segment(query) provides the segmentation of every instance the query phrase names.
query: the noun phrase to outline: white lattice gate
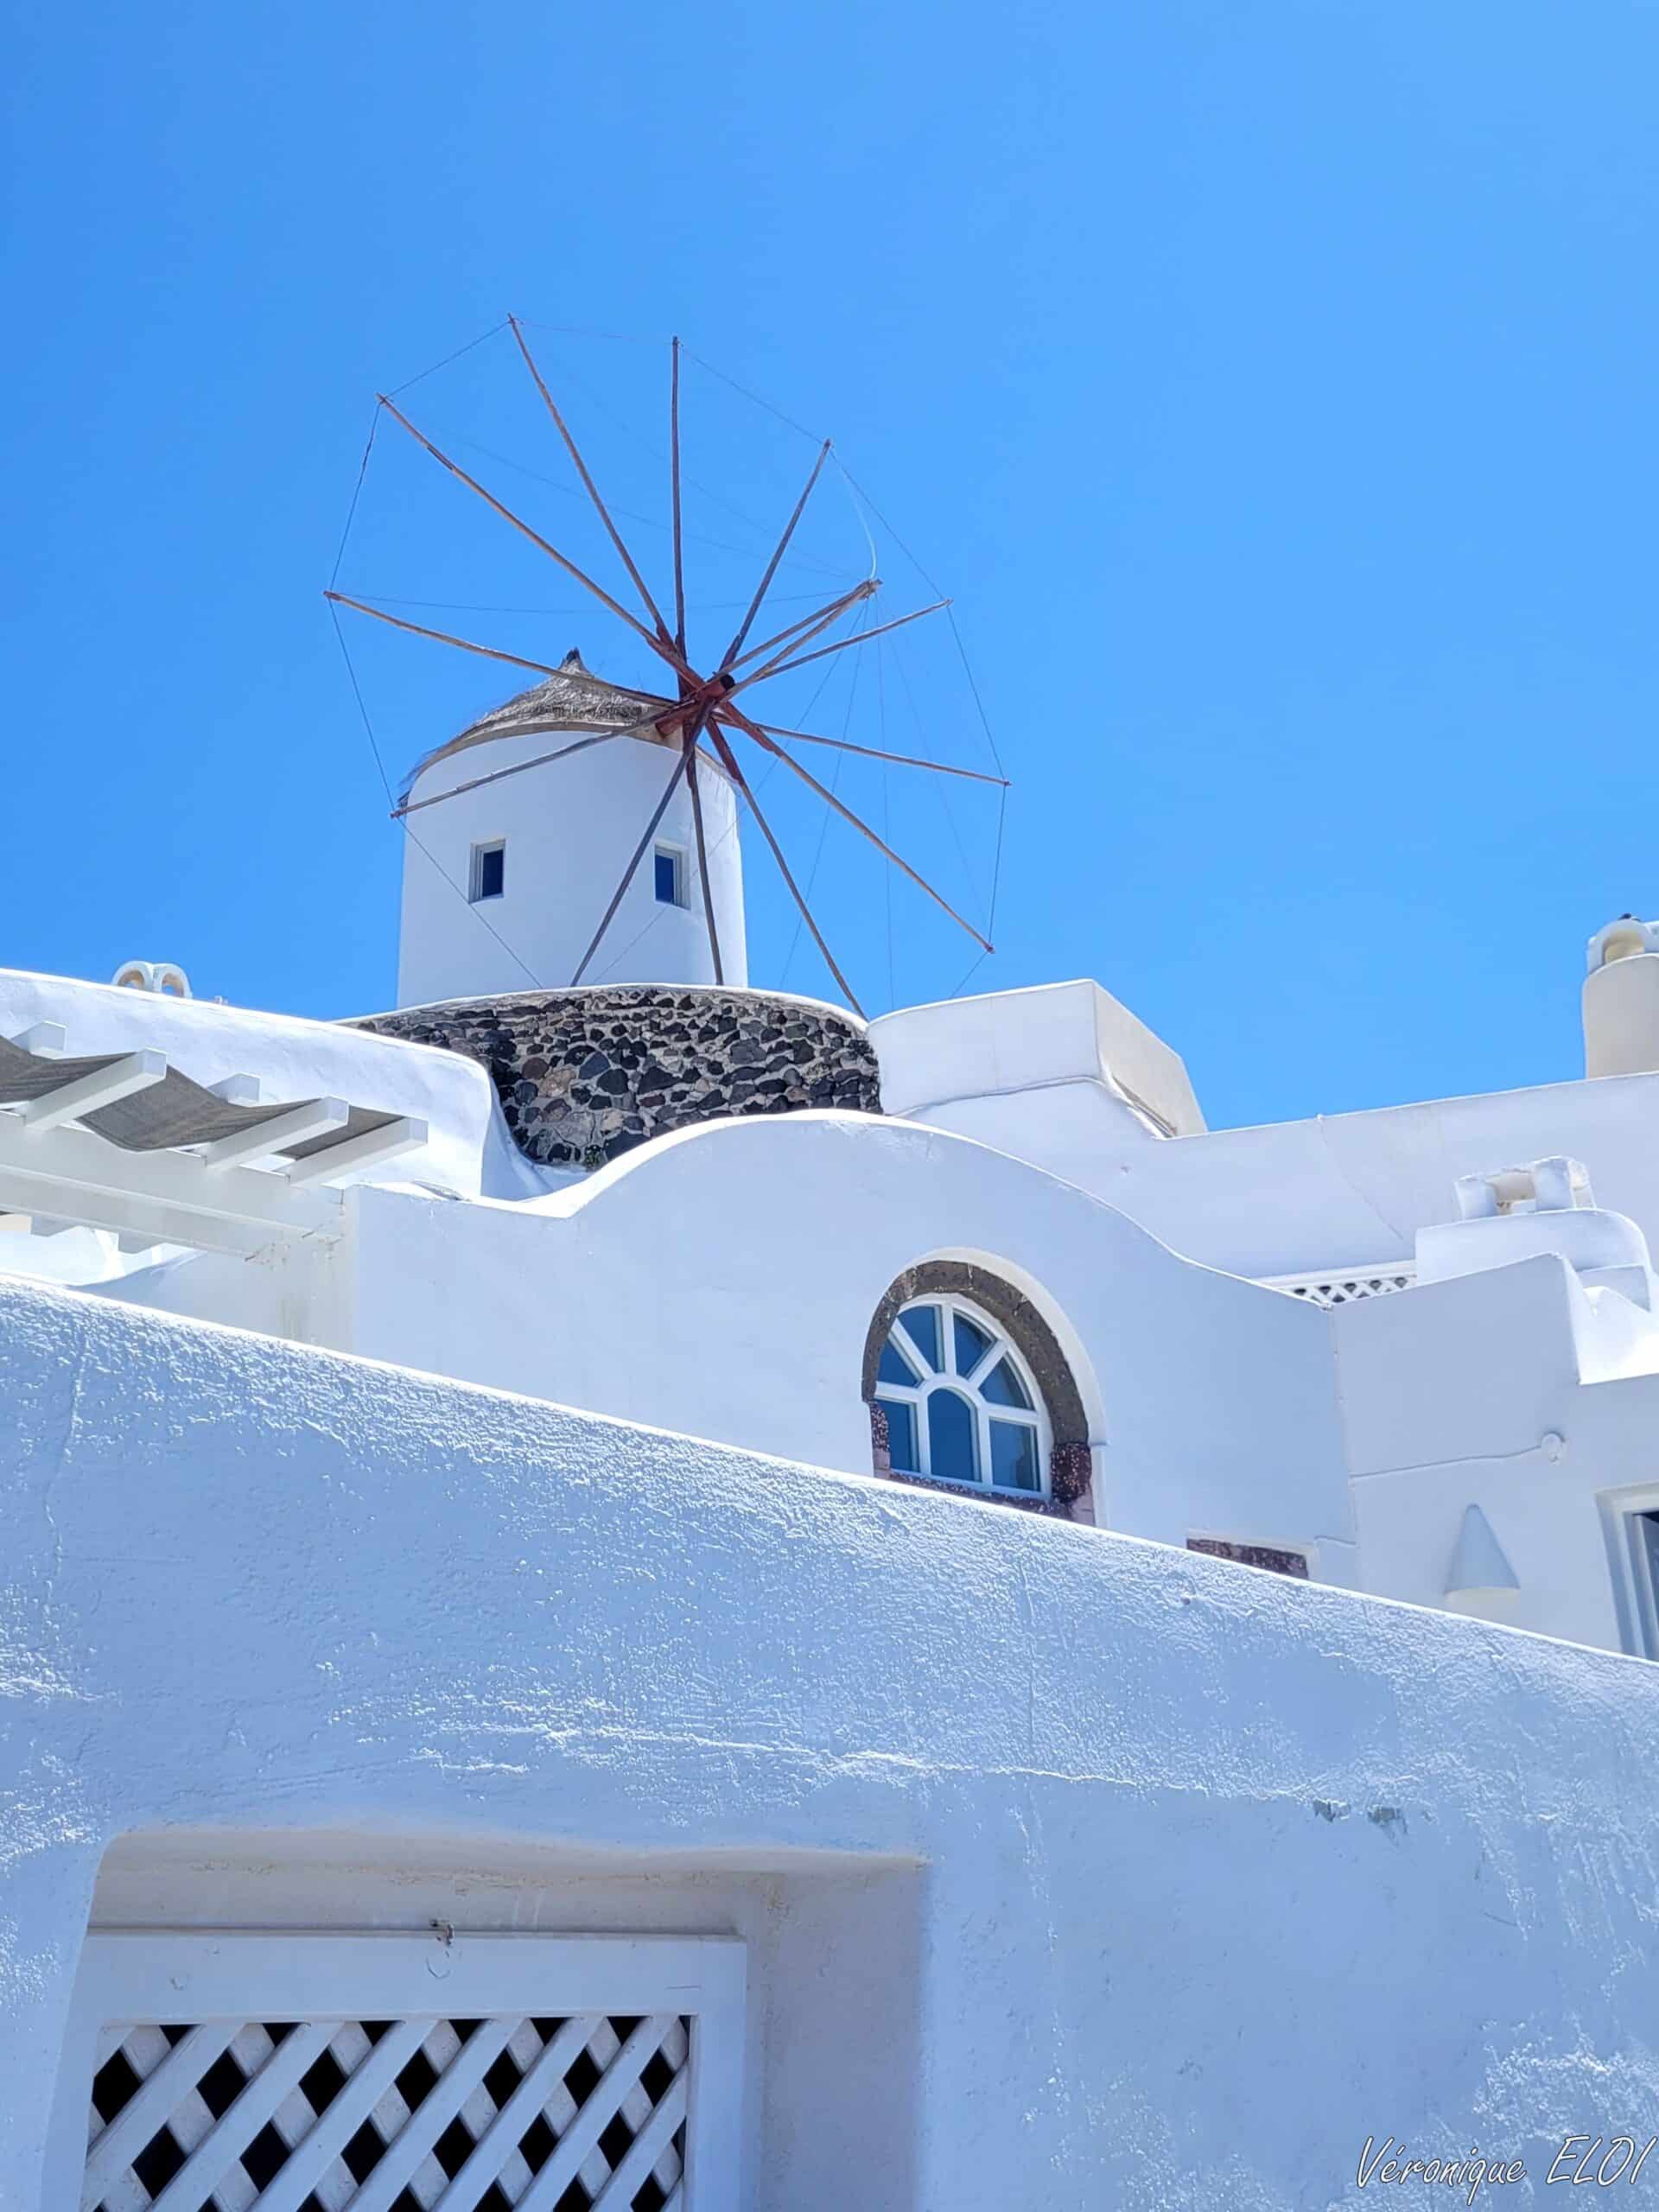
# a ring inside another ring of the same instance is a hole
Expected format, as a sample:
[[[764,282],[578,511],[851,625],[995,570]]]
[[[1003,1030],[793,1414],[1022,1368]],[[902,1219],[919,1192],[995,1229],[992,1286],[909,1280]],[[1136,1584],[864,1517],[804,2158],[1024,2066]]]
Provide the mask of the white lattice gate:
[[[46,2212],[732,2212],[738,2201],[744,1973],[743,1946],[722,1940],[447,1934],[434,1936],[110,1933],[87,1938],[55,2110]]]

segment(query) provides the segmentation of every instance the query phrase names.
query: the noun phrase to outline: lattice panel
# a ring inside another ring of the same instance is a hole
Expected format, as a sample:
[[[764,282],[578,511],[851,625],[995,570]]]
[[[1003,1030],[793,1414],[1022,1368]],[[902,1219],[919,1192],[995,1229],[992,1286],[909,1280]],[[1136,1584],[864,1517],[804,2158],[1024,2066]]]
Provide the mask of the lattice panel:
[[[569,2018],[427,2018],[108,2025],[100,2037],[91,2103],[82,2212],[678,2212],[684,2158],[690,2020],[671,2013],[633,2018],[587,2014]]]
[[[1411,1287],[1415,1276],[1410,1269],[1394,1268],[1362,1272],[1349,1275],[1276,1281],[1271,1287],[1325,1310],[1353,1302],[1389,1294]]]

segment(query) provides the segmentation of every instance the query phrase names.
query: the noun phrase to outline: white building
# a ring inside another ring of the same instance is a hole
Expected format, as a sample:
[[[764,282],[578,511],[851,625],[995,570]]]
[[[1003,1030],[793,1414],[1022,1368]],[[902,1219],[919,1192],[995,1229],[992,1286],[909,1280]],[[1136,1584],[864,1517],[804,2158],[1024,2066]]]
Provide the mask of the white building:
[[[397,1013],[332,1026],[41,975],[0,972],[0,1478],[8,1527],[0,1777],[0,2204],[841,2209],[1326,2204],[1346,2197],[1367,2135],[1424,2159],[1521,2161],[1529,2202],[1566,2137],[1654,2133],[1657,1676],[1619,1655],[1659,1656],[1659,1338],[1649,1238],[1659,1226],[1659,933],[1625,921],[1592,942],[1583,1082],[1254,1130],[1208,1132],[1179,1056],[1092,982],[1065,982],[857,1020],[816,1002],[747,991],[733,791],[703,779],[704,834],[726,982],[711,982],[693,823],[664,813],[614,926],[620,966],[578,990],[520,990],[512,955],[574,971],[662,757],[632,739],[496,784],[547,741],[532,692],[416,772]]]

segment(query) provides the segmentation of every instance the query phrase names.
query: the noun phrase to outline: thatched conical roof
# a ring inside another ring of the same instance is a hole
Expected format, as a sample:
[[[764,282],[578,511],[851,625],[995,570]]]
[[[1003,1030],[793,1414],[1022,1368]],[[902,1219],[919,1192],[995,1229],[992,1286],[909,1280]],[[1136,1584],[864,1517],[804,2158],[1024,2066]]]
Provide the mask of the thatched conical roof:
[[[645,726],[633,734],[648,741],[677,745],[678,737],[663,737],[651,727],[650,716],[655,712],[665,712],[674,702],[669,699],[613,684],[588,671],[574,648],[555,672],[487,713],[448,741],[423,757],[405,780],[404,797],[428,767],[472,747],[495,740],[560,732],[599,732],[643,720]]]

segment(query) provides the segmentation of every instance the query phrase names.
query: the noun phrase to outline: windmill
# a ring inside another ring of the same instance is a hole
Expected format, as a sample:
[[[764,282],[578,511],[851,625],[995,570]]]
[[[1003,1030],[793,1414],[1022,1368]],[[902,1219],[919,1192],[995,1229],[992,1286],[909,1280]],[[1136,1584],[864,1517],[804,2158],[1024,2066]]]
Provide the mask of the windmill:
[[[743,749],[780,764],[923,892],[987,954],[990,939],[796,755],[795,747],[823,747],[932,773],[1006,787],[1002,776],[765,721],[760,687],[810,664],[859,648],[949,607],[945,599],[849,632],[843,627],[881,588],[874,574],[758,641],[749,642],[832,449],[824,440],[734,632],[717,660],[693,651],[688,641],[680,434],[681,340],[671,340],[668,392],[672,620],[664,612],[629,549],[537,365],[518,318],[505,324],[639,601],[632,610],[442,449],[386,394],[378,396],[376,423],[384,413],[425,453],[642,641],[664,671],[661,690],[628,689],[595,676],[573,652],[558,663],[539,661],[413,621],[329,585],[327,601],[409,634],[533,673],[542,680],[477,721],[421,764],[421,772],[499,735],[568,734],[571,742],[417,799],[406,791],[393,812],[406,826],[412,813],[618,740],[645,741],[672,755],[672,767],[569,982],[582,983],[682,783],[690,798],[710,965],[716,983],[726,978],[709,874],[701,774],[724,777],[748,809],[812,939],[850,1007],[864,1012],[819,926],[743,765]]]

